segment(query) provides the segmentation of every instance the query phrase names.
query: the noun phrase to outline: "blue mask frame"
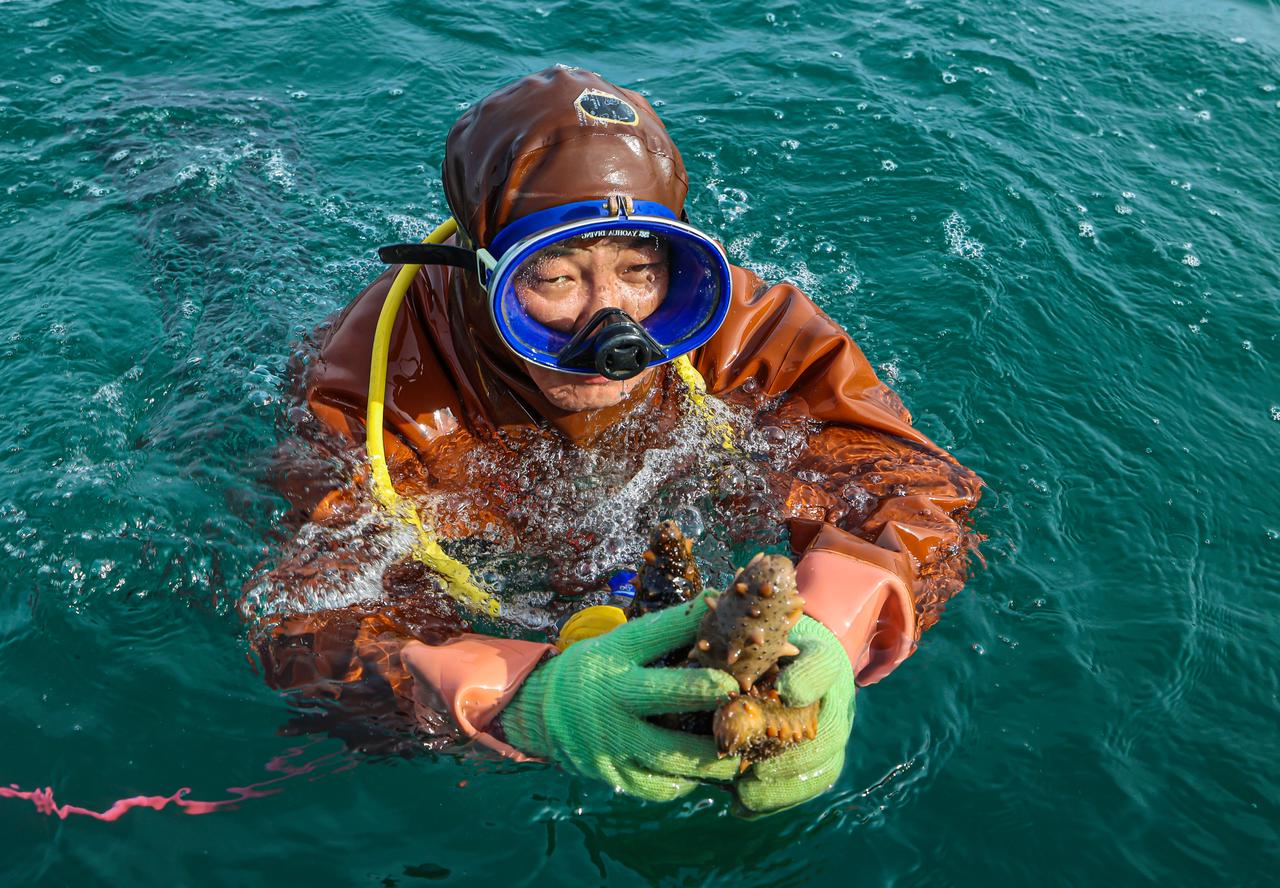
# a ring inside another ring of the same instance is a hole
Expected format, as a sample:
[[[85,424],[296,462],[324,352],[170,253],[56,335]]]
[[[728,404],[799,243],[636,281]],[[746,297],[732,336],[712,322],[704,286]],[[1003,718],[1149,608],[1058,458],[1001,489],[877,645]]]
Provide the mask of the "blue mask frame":
[[[667,296],[655,312],[638,323],[660,346],[648,366],[664,364],[705,344],[718,330],[728,313],[731,294],[730,266],[722,248],[711,238],[679,219],[664,205],[648,201],[633,201],[630,214],[612,199],[575,202],[532,213],[504,227],[494,237],[488,250],[477,250],[477,270],[489,296],[490,313],[504,342],[517,356],[541,366],[566,372],[593,375],[597,370],[563,367],[557,360],[573,336],[552,329],[527,316],[513,286],[516,275],[528,259],[541,250],[565,239],[587,236],[633,236],[656,235],[664,238],[669,246],[669,280]]]

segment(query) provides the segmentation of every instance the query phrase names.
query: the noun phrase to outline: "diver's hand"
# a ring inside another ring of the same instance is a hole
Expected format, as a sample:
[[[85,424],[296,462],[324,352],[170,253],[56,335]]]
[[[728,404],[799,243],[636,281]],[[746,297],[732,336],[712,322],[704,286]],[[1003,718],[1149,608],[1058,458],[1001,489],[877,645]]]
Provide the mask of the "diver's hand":
[[[855,682],[852,666],[843,646],[828,629],[816,620],[805,615],[789,633],[789,640],[801,650],[800,655],[778,675],[777,691],[789,706],[804,706],[821,699],[816,738],[802,742],[776,757],[755,764],[739,778],[735,786],[742,813],[752,817],[773,813],[812,799],[832,786],[841,773],[854,715]]]
[[[738,689],[735,679],[720,670],[643,666],[670,651],[688,649],[695,641],[697,625],[707,608],[701,596],[693,602],[643,616],[608,633],[577,642],[533,671],[500,717],[508,741],[522,752],[552,760],[574,773],[601,780],[626,793],[653,801],[668,801],[692,791],[700,781],[730,781],[738,772],[738,758],[717,759],[713,738],[661,728],[647,721],[645,715],[712,710]]]

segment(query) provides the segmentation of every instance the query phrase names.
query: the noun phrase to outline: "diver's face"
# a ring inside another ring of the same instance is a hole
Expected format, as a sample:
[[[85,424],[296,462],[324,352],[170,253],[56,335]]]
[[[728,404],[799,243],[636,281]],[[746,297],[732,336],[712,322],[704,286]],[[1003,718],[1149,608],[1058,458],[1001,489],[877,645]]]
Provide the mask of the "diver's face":
[[[643,321],[660,306],[667,293],[669,278],[668,247],[657,238],[593,238],[575,238],[542,251],[529,260],[516,276],[515,291],[529,317],[553,329],[571,335],[582,329],[595,314],[605,308],[620,308],[636,321]],[[598,409],[619,403],[651,374],[651,368],[628,380],[609,380],[604,377],[562,372],[526,363],[531,378],[548,400],[561,409],[571,411]]]

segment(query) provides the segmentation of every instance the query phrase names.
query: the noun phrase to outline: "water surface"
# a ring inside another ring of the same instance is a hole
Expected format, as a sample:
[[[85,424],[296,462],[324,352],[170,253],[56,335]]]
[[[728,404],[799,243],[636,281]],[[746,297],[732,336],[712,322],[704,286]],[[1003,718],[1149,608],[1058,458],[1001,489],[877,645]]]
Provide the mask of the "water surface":
[[[1,370],[8,407],[0,418],[0,539],[7,576],[0,588],[0,786],[51,787],[58,802],[100,810],[124,795],[174,793],[210,800],[280,789],[203,816],[135,809],[114,823],[42,815],[26,800],[0,799],[6,882],[409,883],[474,880],[762,884],[1259,883],[1279,865],[1280,779],[1276,770],[1280,408],[1280,11],[1270,2],[923,2],[490,3],[481,8],[400,2],[14,2],[0,3]],[[274,447],[291,434],[286,364],[302,337],[377,272],[376,245],[422,235],[445,214],[438,174],[446,129],[468,104],[505,82],[555,62],[583,65],[647,94],[665,118],[690,167],[692,220],[721,236],[735,261],[800,285],[850,330],[926,431],[990,483],[979,512],[987,563],[893,679],[862,693],[847,767],[836,788],[814,803],[757,823],[734,820],[716,791],[669,806],[645,805],[558,772],[454,756],[360,757],[328,737],[282,735],[291,707],[255,674],[235,602],[245,581],[278,549],[283,502],[261,478]]]

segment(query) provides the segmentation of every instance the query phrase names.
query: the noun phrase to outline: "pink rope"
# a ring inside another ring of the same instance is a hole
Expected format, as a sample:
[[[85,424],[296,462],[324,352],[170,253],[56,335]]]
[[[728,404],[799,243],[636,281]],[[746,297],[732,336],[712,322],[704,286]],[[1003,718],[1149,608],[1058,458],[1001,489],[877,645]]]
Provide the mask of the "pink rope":
[[[271,759],[264,768],[270,772],[278,772],[279,776],[242,787],[228,787],[226,791],[232,794],[232,798],[210,801],[195,800],[185,797],[192,791],[187,787],[180,788],[170,796],[150,796],[140,795],[119,799],[103,812],[73,805],[60,805],[54,800],[52,787],[24,791],[15,784],[0,787],[0,797],[30,800],[39,814],[54,815],[65,821],[70,815],[84,815],[100,821],[113,822],[134,808],[163,809],[172,804],[188,815],[206,814],[224,808],[234,810],[237,805],[246,799],[267,797],[281,792],[282,788],[272,786],[287,780],[314,772],[321,764],[337,756],[337,752],[326,754],[298,765],[290,762],[305,751],[304,747],[295,747]],[[335,773],[355,766],[353,760],[327,772]]]

